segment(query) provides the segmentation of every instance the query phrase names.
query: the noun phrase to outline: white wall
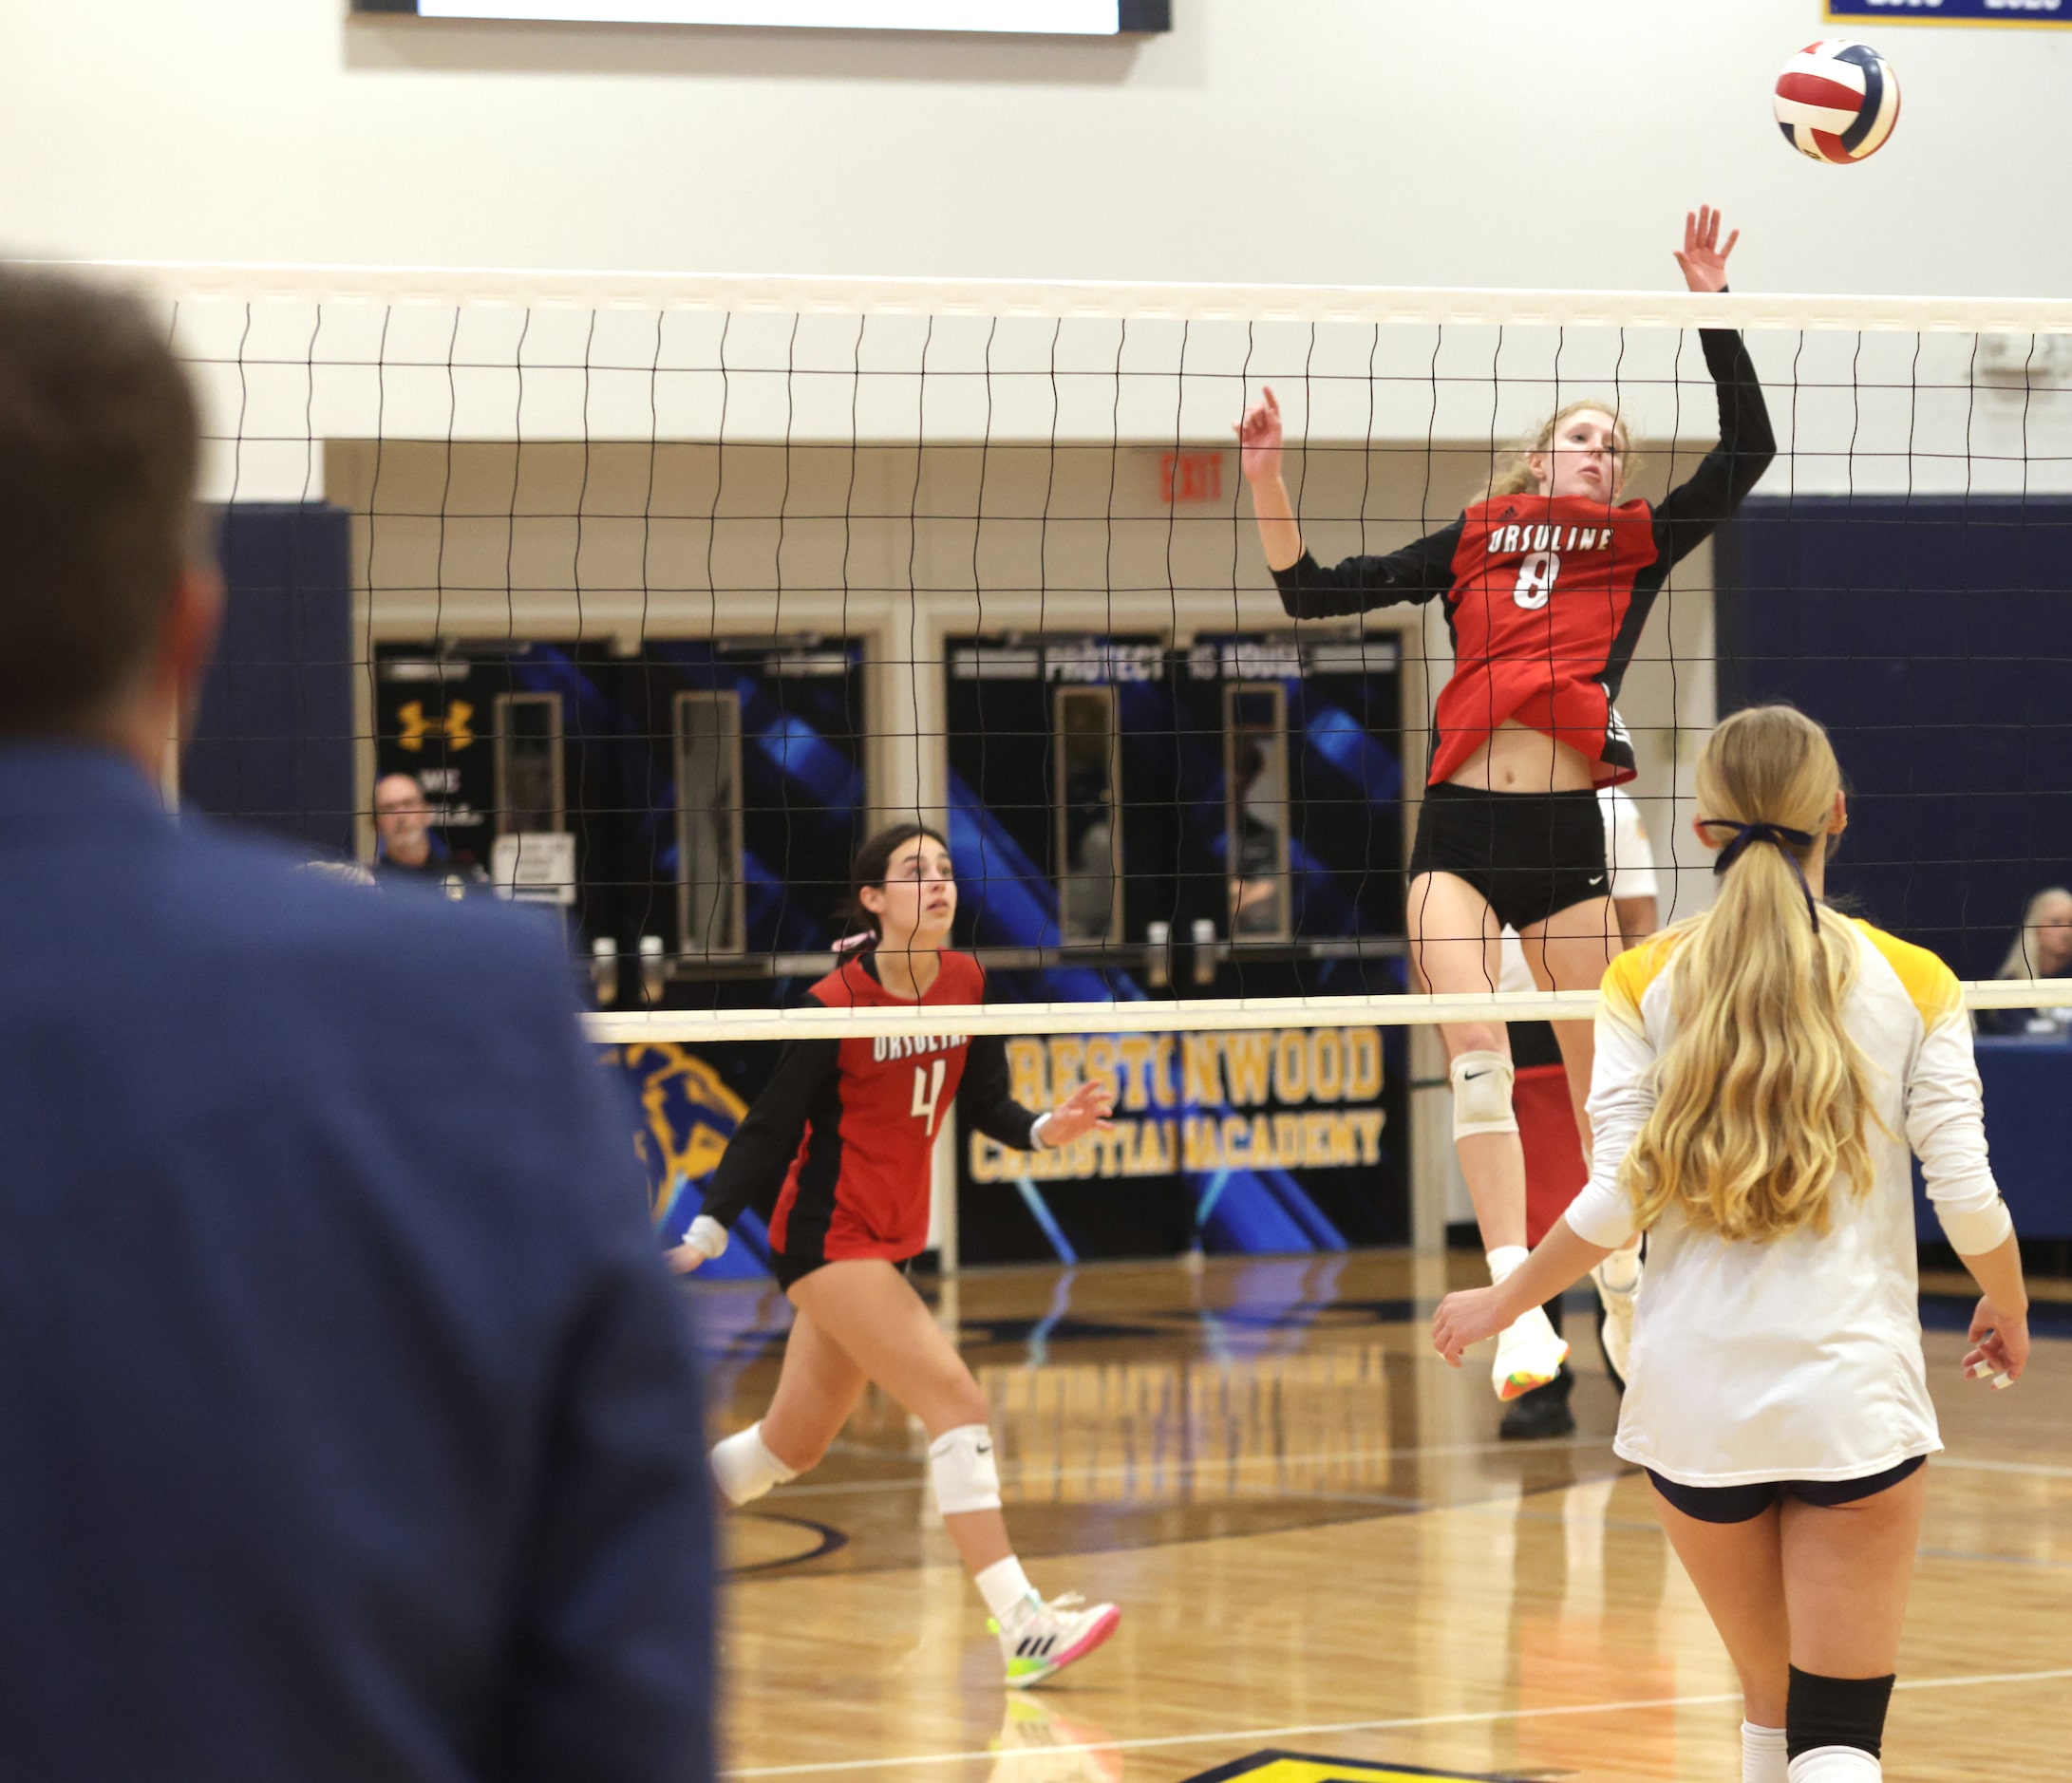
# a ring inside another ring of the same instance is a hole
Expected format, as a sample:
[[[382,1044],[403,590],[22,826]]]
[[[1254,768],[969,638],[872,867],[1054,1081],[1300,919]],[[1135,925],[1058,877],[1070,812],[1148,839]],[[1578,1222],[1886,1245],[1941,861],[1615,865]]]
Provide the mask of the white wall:
[[[2065,157],[2072,32],[1881,26],[1871,34],[1899,67],[1907,103],[1894,141],[1874,163],[1839,171],[1792,154],[1768,120],[1768,86],[1791,49],[1825,33],[1815,0],[1182,0],[1169,38],[1092,43],[348,19],[343,0],[102,0],[94,5],[9,7],[0,65],[0,161],[9,247],[75,255],[206,260],[1622,288],[1673,284],[1668,252],[1686,206],[1711,198],[1750,230],[1735,270],[1746,289],[2062,295],[2072,291],[2072,237],[2031,195]]]

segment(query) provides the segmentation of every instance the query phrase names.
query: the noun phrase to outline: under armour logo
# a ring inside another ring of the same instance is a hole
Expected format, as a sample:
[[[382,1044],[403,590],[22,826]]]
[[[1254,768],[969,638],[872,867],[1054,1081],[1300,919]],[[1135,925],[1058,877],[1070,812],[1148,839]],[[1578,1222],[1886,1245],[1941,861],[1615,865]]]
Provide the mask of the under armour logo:
[[[400,748],[414,752],[423,750],[426,735],[441,735],[456,751],[467,748],[475,738],[469,724],[476,708],[467,702],[455,700],[444,715],[426,716],[422,702],[412,701],[398,708],[399,733],[397,741]]]

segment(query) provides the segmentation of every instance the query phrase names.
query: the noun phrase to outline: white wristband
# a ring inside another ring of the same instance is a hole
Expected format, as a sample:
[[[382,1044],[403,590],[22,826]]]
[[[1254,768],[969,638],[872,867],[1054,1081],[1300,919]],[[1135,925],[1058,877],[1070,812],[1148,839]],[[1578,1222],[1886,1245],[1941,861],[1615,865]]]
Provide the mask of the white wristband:
[[[1033,1150],[1040,1150],[1047,1149],[1043,1135],[1051,1118],[1051,1114],[1047,1112],[1037,1117],[1030,1130],[1030,1143]]]
[[[728,1231],[718,1220],[701,1213],[692,1221],[684,1242],[708,1261],[716,1259],[725,1253],[730,1241]]]

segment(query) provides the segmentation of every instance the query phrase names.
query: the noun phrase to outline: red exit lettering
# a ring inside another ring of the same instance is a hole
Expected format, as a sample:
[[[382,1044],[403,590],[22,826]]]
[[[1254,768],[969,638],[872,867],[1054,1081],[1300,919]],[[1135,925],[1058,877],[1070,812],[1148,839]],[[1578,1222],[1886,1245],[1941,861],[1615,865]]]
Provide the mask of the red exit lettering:
[[[1164,453],[1160,460],[1159,478],[1160,498],[1165,505],[1219,501],[1223,496],[1223,453],[1212,450],[1183,450]]]

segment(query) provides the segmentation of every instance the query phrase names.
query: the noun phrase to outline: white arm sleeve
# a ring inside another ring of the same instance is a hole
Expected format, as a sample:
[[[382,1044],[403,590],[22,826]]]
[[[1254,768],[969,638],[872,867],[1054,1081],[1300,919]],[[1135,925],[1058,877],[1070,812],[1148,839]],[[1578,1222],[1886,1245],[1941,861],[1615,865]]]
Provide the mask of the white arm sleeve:
[[[1609,892],[1613,900],[1659,896],[1659,884],[1652,850],[1638,805],[1622,788],[1602,790],[1598,795],[1606,830],[1607,851],[1610,870]]]
[[[1592,1130],[1592,1176],[1565,1214],[1572,1229],[1589,1243],[1612,1249],[1622,1248],[1638,1230],[1631,1199],[1618,1183],[1621,1164],[1654,1107],[1654,1046],[1636,1018],[1607,1002],[1595,1021],[1595,1055],[1588,1110]]]
[[[1983,1122],[1982,1088],[1976,1066],[1968,1019],[1959,1007],[1940,1017],[1926,1033],[1906,1090],[1906,1137],[1922,1165],[1926,1189],[1947,1239],[1960,1255],[1978,1255],[1997,1248],[2013,1231],[2012,1221],[1992,1175]]]

